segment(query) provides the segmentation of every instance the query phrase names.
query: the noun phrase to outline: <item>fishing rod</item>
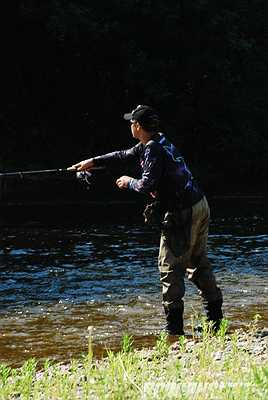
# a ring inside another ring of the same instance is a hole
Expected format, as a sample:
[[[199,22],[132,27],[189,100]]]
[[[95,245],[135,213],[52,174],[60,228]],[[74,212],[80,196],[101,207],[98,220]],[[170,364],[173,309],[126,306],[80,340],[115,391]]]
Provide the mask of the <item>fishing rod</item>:
[[[73,172],[77,173],[81,172],[73,168],[61,168],[57,169],[53,169],[35,170],[20,171],[10,172],[4,172],[0,173],[0,178],[9,177],[15,177],[17,176],[21,178],[24,178],[24,176],[32,175],[45,174],[54,174],[66,172],[75,173]],[[89,172],[91,171],[100,170],[105,170],[105,167],[92,167]]]

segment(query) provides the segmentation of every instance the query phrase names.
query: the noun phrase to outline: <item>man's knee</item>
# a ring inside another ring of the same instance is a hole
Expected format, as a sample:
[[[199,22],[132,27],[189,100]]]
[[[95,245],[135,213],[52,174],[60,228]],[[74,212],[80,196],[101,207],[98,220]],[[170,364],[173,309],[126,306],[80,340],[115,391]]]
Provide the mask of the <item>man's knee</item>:
[[[184,274],[179,272],[175,269],[176,270],[168,271],[162,271],[160,274],[160,281],[162,285],[163,304],[165,305],[179,303],[184,296],[185,292],[184,278]]]

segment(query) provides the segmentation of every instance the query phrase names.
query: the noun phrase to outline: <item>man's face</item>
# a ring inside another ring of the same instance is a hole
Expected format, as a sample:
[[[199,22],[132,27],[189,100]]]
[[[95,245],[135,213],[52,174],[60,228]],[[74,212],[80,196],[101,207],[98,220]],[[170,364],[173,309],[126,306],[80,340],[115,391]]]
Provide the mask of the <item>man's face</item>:
[[[137,121],[131,121],[131,130],[133,138],[139,139],[138,135],[139,129],[139,125]]]

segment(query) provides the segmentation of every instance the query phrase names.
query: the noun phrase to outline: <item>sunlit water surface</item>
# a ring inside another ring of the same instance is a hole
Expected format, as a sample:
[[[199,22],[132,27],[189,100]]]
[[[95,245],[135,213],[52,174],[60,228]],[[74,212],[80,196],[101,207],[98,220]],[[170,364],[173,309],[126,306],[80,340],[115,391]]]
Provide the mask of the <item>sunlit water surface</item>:
[[[2,227],[0,255],[0,361],[17,366],[30,357],[42,360],[48,357],[58,360],[65,361],[87,351],[88,326],[93,326],[93,342],[96,355],[100,355],[108,348],[118,348],[123,333],[127,332],[134,336],[137,346],[152,344],[165,321],[162,309],[157,262],[159,236],[154,230],[139,224],[113,224],[105,223],[72,228],[38,227]],[[262,316],[261,325],[267,326],[268,318],[268,243],[267,224],[261,216],[243,217],[217,218],[212,221],[209,239],[209,256],[214,266],[218,282],[223,291],[225,316],[230,320],[231,328],[246,326],[257,312]],[[191,334],[191,315],[203,312],[202,305],[196,289],[191,283],[186,282],[185,310],[186,333]]]

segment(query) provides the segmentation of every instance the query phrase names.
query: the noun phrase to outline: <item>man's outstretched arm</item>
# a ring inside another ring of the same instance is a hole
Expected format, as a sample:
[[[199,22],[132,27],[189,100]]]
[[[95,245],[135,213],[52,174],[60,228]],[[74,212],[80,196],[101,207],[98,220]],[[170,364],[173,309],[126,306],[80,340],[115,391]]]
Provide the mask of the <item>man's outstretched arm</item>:
[[[129,149],[125,150],[116,151],[99,156],[98,156],[83,160],[75,164],[68,168],[69,170],[86,171],[90,171],[93,167],[102,166],[107,166],[117,161],[123,161],[133,159],[137,157],[138,157],[140,150],[140,144],[137,144],[137,145]]]

